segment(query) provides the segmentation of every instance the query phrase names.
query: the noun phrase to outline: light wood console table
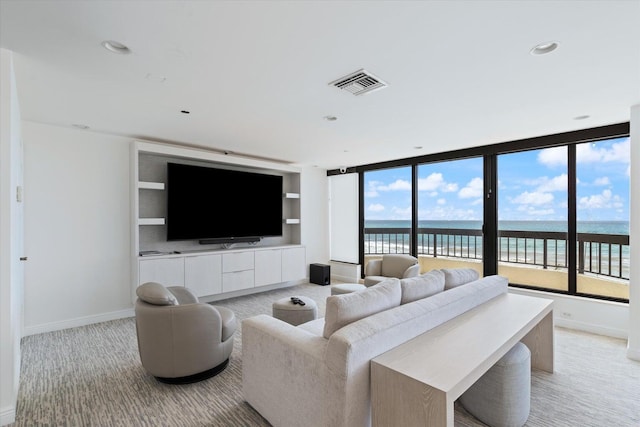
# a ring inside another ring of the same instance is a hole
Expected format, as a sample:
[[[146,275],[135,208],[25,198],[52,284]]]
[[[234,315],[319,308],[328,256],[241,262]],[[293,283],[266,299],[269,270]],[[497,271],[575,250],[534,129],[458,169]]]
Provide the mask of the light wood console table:
[[[485,303],[373,359],[371,363],[371,397],[373,426],[404,426],[454,427],[454,401],[475,382],[520,340],[530,348],[532,368],[553,372],[554,359],[553,300],[507,293]]]

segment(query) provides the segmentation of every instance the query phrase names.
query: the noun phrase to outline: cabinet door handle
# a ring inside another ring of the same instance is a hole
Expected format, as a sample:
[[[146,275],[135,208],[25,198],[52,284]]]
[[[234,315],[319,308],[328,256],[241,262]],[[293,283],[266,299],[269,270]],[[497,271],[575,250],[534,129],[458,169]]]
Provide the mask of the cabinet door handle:
[[[28,258],[25,256],[21,257],[18,259],[21,261],[27,261]]]

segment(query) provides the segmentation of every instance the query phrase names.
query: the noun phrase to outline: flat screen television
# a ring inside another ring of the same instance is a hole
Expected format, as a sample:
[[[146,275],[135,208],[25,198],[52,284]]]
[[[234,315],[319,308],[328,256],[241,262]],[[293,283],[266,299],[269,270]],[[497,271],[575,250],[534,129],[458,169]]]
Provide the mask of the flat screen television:
[[[283,176],[172,163],[167,163],[167,240],[199,240],[203,243],[231,243],[235,241],[256,241],[263,237],[282,236],[283,192]]]

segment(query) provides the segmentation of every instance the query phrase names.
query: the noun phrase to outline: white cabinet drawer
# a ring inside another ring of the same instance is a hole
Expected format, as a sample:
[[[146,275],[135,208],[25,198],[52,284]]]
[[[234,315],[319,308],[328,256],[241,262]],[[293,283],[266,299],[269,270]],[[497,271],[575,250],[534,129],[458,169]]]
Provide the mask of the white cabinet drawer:
[[[254,251],[248,251],[246,252],[242,252],[223,254],[222,257],[222,269],[223,273],[234,272],[246,270],[254,270]]]
[[[222,292],[228,292],[235,291],[254,287],[254,270],[246,270],[242,271],[227,273],[223,273],[222,278]]]

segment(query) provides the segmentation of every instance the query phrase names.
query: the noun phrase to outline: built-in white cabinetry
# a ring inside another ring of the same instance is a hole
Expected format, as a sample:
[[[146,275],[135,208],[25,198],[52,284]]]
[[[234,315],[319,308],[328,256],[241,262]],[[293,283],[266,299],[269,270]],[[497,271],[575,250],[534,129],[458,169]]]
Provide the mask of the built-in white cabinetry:
[[[300,170],[295,167],[261,160],[236,157],[198,149],[135,140],[132,144],[131,158],[132,254],[133,258],[132,271],[133,290],[142,283],[153,281],[169,286],[187,286],[200,297],[215,296],[227,294],[233,296],[260,290],[267,286],[272,286],[305,279],[307,275],[305,248],[301,245]],[[190,241],[167,241],[166,225],[169,221],[167,207],[167,165],[171,162],[257,172],[283,176],[282,203],[282,235],[265,237],[253,246],[246,243],[219,244]]]
[[[282,271],[281,266],[283,255],[283,249],[271,249],[269,250],[261,250],[255,252],[255,286],[261,286],[269,284],[282,282]]]
[[[190,256],[184,258],[185,269],[184,280],[184,285],[194,291],[198,297],[222,293],[222,255],[216,254]]]
[[[157,259],[143,259],[139,261],[139,284],[150,282],[157,282],[167,286],[184,286],[184,277],[185,267],[184,258],[159,258]]]

